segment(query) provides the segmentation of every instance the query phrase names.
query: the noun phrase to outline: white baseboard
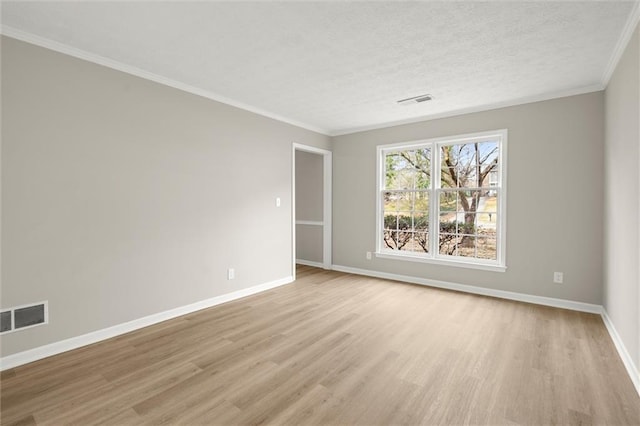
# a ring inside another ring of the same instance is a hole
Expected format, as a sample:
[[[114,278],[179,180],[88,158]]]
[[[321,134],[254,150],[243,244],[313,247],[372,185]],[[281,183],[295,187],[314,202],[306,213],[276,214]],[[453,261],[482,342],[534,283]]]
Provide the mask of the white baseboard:
[[[296,259],[296,264],[320,268],[324,268],[324,264],[321,262],[310,261],[302,259]]]
[[[491,289],[414,277],[337,265],[333,265],[332,269],[337,271],[405,282],[446,289],[518,301],[590,313],[600,314],[609,334],[612,339],[620,357],[636,390],[640,396],[640,374],[637,367],[616,330],[606,310],[600,305],[591,304],[566,300]]]
[[[261,292],[293,282],[293,277],[289,276],[284,278],[240,290],[162,312],[110,327],[39,347],[0,358],[0,371],[12,368],[48,357],[114,337],[145,327],[197,311]]]
[[[104,340],[154,324],[264,291],[293,282],[293,278],[289,276],[284,278],[180,307],[100,330],[4,357],[0,359],[0,371],[11,368]],[[640,396],[640,374],[610,318],[602,306],[553,298],[523,294],[415,277],[349,267],[338,265],[332,265],[332,269],[337,271],[398,281],[506,299],[585,312],[600,314],[637,392]],[[323,268],[323,264],[296,259],[296,263]]]
[[[481,295],[548,306],[584,312],[600,314],[603,306],[561,299],[552,298],[499,290],[441,281],[369,270],[349,267],[338,265],[333,265],[333,270],[349,273],[399,281],[452,290]]]
[[[629,375],[638,394],[640,395],[640,374],[637,367],[623,342],[605,308],[602,309],[602,317],[605,325],[609,333]]]

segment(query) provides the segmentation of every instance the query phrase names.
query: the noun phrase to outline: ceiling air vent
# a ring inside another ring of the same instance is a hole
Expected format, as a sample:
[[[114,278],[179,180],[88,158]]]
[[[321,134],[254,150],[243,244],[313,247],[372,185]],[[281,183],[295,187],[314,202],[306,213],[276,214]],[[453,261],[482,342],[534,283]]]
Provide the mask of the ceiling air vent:
[[[406,105],[420,103],[432,100],[433,96],[429,94],[423,94],[425,95],[421,95],[397,101],[398,105]]]

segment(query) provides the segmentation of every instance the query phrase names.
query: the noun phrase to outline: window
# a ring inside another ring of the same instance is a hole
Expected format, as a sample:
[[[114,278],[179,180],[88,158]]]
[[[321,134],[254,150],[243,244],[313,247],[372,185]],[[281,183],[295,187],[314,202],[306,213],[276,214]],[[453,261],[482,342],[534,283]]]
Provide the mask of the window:
[[[377,256],[448,264],[494,270],[505,270],[505,218],[506,194],[505,183],[507,130],[490,132],[390,145],[378,146],[378,189]]]

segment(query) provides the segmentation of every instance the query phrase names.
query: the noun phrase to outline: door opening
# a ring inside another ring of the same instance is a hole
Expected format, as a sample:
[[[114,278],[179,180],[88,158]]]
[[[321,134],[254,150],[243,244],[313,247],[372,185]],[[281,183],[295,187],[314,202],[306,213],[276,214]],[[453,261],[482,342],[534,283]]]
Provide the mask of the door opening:
[[[292,222],[292,275],[295,279],[295,268],[297,263],[330,269],[332,264],[331,255],[332,216],[331,199],[332,195],[331,190],[332,160],[331,151],[293,143],[292,157]]]

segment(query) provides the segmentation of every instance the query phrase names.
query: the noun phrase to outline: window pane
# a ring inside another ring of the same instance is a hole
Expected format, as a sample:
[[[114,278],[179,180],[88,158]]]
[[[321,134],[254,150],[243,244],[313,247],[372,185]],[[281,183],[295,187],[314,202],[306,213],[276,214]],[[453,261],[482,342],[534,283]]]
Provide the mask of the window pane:
[[[417,233],[413,232],[412,231],[410,240],[404,248],[404,250],[413,252],[418,253],[424,253],[424,252],[420,245],[419,245]]]
[[[497,186],[498,154],[498,143],[494,141],[490,142],[483,142],[442,146],[440,151],[441,161],[441,183],[442,187],[460,188],[485,187],[490,187],[493,181],[493,186]]]
[[[442,234],[442,232],[439,236],[439,254],[444,255],[455,255],[457,251],[457,245],[458,237],[454,234]]]
[[[382,199],[383,207],[385,211],[397,211],[397,200],[396,193],[388,192],[382,192]]]
[[[439,222],[439,227],[440,233],[446,233],[457,234],[458,224],[456,220],[456,215],[455,211],[450,213],[440,213]]]
[[[458,222],[458,228],[457,233],[459,234],[474,235],[476,232],[476,213],[464,213],[462,221]]]
[[[457,211],[458,207],[458,200],[457,195],[458,197],[457,191],[441,191],[440,194],[440,212],[453,212]]]
[[[396,206],[398,211],[408,211],[412,209],[413,203],[414,193],[410,191],[406,192],[395,193]]]
[[[463,236],[458,239],[458,251],[457,255],[464,257],[472,257],[472,258],[476,257],[476,238],[471,236]]]
[[[428,253],[429,251],[429,234],[425,232],[415,232],[416,251],[424,253]]]
[[[415,194],[413,191],[400,192],[396,191],[393,192],[387,191],[382,193],[382,199],[384,203],[384,211],[409,211],[413,209]]]
[[[406,167],[406,162],[402,158],[399,153],[389,153],[385,155],[385,189],[406,189],[406,185],[402,183],[403,176],[402,178],[403,171]]]
[[[397,228],[397,214],[395,213],[391,213],[385,212],[384,215],[384,229],[396,230]]]
[[[477,209],[478,212],[493,213],[497,213],[497,205],[498,199],[497,194],[495,190],[489,191],[481,191],[481,193]]]
[[[495,227],[491,228],[477,228],[477,235],[480,236],[484,236],[492,238],[497,238],[497,233]]]
[[[498,186],[498,180],[499,152],[498,143],[494,141],[489,142],[483,142],[478,144],[479,156],[480,178],[478,187],[487,187]]]
[[[425,148],[421,149],[408,150],[397,152],[392,152],[385,155],[385,187],[388,189],[426,189],[430,188],[430,148]]]
[[[419,213],[415,213],[413,217],[414,225],[414,229],[417,231],[421,231],[425,232],[428,230],[429,222],[429,218],[428,214]]]
[[[397,237],[396,235],[396,231],[392,230],[385,229],[383,232],[383,239],[382,243],[384,248],[395,250],[397,246],[395,242]]]
[[[485,196],[482,196],[478,207],[477,222],[477,228],[478,234],[484,234],[495,238],[496,234],[496,229],[498,221],[498,215],[497,211],[498,205],[498,198],[496,194],[491,195],[491,193],[496,191],[486,191],[489,193]]]
[[[413,226],[412,217],[410,212],[399,212],[398,215],[398,230],[412,230]]]
[[[498,219],[498,215],[495,213],[477,213],[477,234],[490,234],[495,236],[496,232],[496,226]]]
[[[414,189],[415,183],[415,170],[411,169],[403,169],[398,171],[395,177],[393,182],[393,186],[387,189],[409,190]]]
[[[383,233],[383,243],[386,248],[394,250],[406,250],[406,246],[410,241],[412,237],[412,233],[408,231],[385,230]]]
[[[428,212],[429,210],[429,197],[427,192],[416,192],[414,196],[414,211]]]
[[[477,211],[480,203],[481,195],[483,191],[475,190],[464,190],[458,192],[458,201],[459,211],[468,212],[473,212]]]
[[[409,231],[400,231],[396,233],[396,238],[395,240],[396,244],[396,248],[399,250],[409,250],[411,246],[410,244],[413,238],[413,233]],[[410,245],[407,247],[408,243]]]
[[[493,238],[478,237],[478,253],[477,257],[481,259],[485,259],[496,260],[497,258],[497,239]]]
[[[410,240],[407,243],[403,248],[404,251],[410,251],[419,254],[424,254],[428,249],[428,237],[426,233],[412,232]]]
[[[430,150],[429,146],[424,148],[404,151],[400,154],[407,163],[408,167],[410,167],[416,172],[416,186],[413,188],[428,188],[430,179],[430,170],[431,166],[430,159]]]

